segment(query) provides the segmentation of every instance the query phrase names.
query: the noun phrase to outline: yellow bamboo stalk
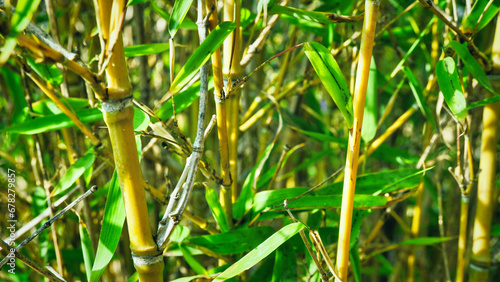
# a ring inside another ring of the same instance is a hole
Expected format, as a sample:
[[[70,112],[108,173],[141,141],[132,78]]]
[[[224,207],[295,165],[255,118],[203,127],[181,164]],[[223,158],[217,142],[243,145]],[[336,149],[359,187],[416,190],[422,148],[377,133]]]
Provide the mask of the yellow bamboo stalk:
[[[220,160],[221,176],[222,180],[221,187],[221,199],[226,212],[226,219],[229,226],[232,226],[232,212],[227,212],[229,208],[227,207],[232,207],[232,192],[231,188],[232,180],[230,168],[227,122],[226,105],[225,101],[226,99],[223,88],[224,87],[222,70],[220,49],[217,49],[211,56],[214,81],[214,97],[216,105],[217,126],[219,142]],[[217,8],[211,15],[209,19],[210,29],[213,30],[218,25]],[[216,4],[214,0],[206,0],[206,8],[209,9]]]
[[[163,270],[164,266],[162,254],[159,250],[153,238],[149,221],[145,194],[141,170],[137,153],[133,124],[133,118],[134,112],[132,104],[131,88],[123,46],[122,36],[120,31],[106,70],[108,86],[107,97],[100,97],[103,106],[104,118],[109,130],[109,134],[114,153],[116,169],[122,192],[125,206],[130,243],[134,264],[139,276],[140,281],[163,281]],[[109,44],[110,34],[117,28],[120,15],[124,8],[125,1],[114,1],[98,0],[100,23],[100,31],[104,40]],[[108,47],[103,45],[103,51]]]
[[[236,23],[235,30],[228,36],[224,42],[223,47],[224,54],[223,59],[223,75],[228,81],[228,85],[230,85],[229,80],[239,79],[242,75],[242,71],[240,63],[241,59],[241,41],[240,18],[240,10],[241,4],[239,0],[225,0],[224,3],[223,15],[224,21],[232,21]],[[232,202],[235,202],[239,194],[238,180],[238,169],[237,165],[238,157],[237,153],[238,146],[239,106],[239,101],[241,90],[237,89],[228,97],[227,120],[227,129],[229,140],[229,159],[230,171],[233,181],[231,187],[231,191],[220,196],[223,198],[229,194]],[[232,207],[222,205],[226,212],[230,212],[232,216]]]
[[[349,130],[349,145],[346,159],[344,183],[342,201],[339,229],[339,234],[336,266],[339,277],[341,281],[347,281],[348,264],[349,260],[350,239],[352,222],[353,205],[359,154],[360,141],[365,101],[368,80],[376,26],[378,11],[380,0],[365,0],[365,14],[359,60],[356,78],[356,86],[353,99],[354,117],[354,123],[353,128]]]
[[[491,264],[491,254],[490,250],[491,228],[492,219],[495,203],[494,194],[496,169],[497,143],[499,128],[500,102],[495,102],[484,106],[483,113],[483,125],[479,171],[476,212],[473,230],[473,239],[470,274],[469,281],[487,281],[489,273],[489,268]],[[500,71],[500,21],[497,21],[496,31],[493,43],[492,53],[493,67],[496,71]]]

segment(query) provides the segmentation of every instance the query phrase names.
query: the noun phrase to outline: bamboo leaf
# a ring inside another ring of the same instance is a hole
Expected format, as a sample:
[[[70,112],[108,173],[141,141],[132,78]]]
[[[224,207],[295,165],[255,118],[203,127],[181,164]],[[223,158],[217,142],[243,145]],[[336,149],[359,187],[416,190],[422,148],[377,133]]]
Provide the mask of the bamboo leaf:
[[[27,27],[39,5],[42,0],[19,0],[16,5],[16,9],[11,18],[10,27],[10,34],[7,36],[5,36],[5,42],[2,49],[2,53],[0,55],[0,65],[3,65],[8,59],[14,50],[17,43],[16,40],[17,35],[23,31]]]
[[[61,178],[59,182],[56,185],[52,193],[53,196],[57,196],[67,191],[86,170],[94,163],[95,159],[95,155],[93,149],[90,149],[84,156],[79,159],[72,165],[70,167],[67,171]]]
[[[212,281],[223,281],[227,279],[231,278],[239,274],[245,270],[255,265],[270,254],[277,248],[305,227],[302,223],[291,223],[278,231],[246,255],[241,259],[231,266],[218,276]]]
[[[80,239],[82,250],[85,269],[85,272],[87,277],[87,281],[90,281],[90,277],[89,274],[90,274],[92,270],[92,266],[94,262],[94,254],[92,246],[91,239],[86,226],[84,222],[80,219],[79,224],[79,229]]]
[[[439,85],[444,96],[446,102],[448,106],[452,112],[461,123],[465,123],[466,113],[466,103],[464,94],[463,94],[458,74],[454,60],[450,57],[446,57],[438,62],[436,66],[436,74]]]
[[[353,128],[353,108],[352,99],[345,79],[336,61],[326,48],[321,44],[314,42],[309,42],[304,45],[305,53],[325,87],[342,113],[347,123],[349,128]]]
[[[90,282],[99,281],[100,277],[111,260],[119,242],[125,218],[125,209],[116,172],[115,172],[111,181],[108,182],[108,195],[105,207],[103,221],[96,255],[92,270]]]
[[[363,15],[353,16],[352,17],[339,15],[332,13],[328,13],[304,10],[286,6],[277,5],[273,5],[269,12],[273,14],[284,14],[289,16],[295,18],[306,21],[319,23],[324,24],[328,24],[342,22],[354,22],[359,21],[363,19]]]
[[[180,249],[182,253],[184,258],[191,268],[198,274],[208,274],[207,270],[190,254],[189,250],[182,246],[184,245],[180,244],[179,245],[179,249]]]
[[[409,67],[405,66],[404,71],[407,77],[410,84],[410,87],[417,103],[423,115],[428,119],[431,124],[433,128],[436,128],[436,123],[434,118],[425,100],[425,98],[423,94],[423,90],[420,84]]]
[[[454,238],[452,237],[417,237],[419,238],[409,239],[404,241],[399,244],[403,245],[429,245],[436,244],[452,240]]]
[[[172,83],[170,87],[169,92],[174,94],[180,91],[184,85],[185,85],[193,78],[200,68],[203,65],[207,62],[212,54],[218,49],[225,39],[234,29],[236,25],[232,22],[222,22],[213,30],[190,57],[181,69]]]
[[[128,0],[127,5],[127,7],[130,6],[142,3],[150,0]]]
[[[377,68],[374,59],[372,55],[371,61],[368,81],[367,86],[366,99],[365,103],[363,123],[362,127],[361,136],[365,143],[367,144],[375,137],[377,130],[377,125],[378,121],[377,116],[378,116],[377,89]]]
[[[149,116],[144,113],[143,111],[136,107],[134,107],[133,125],[134,131],[144,131],[148,127],[150,120]]]
[[[173,38],[178,30],[187,13],[192,2],[192,0],[176,0],[171,14],[168,23],[168,29],[171,37]]]
[[[228,232],[229,230],[228,224],[226,218],[225,213],[219,201],[219,195],[216,190],[212,188],[207,185],[205,191],[205,197],[213,216],[220,228],[222,232]]]
[[[500,7],[500,0],[494,0],[489,7],[485,10],[486,6],[489,1],[475,1],[475,2],[469,15],[462,21],[461,30],[465,33],[476,33],[485,27],[495,16],[497,14]],[[481,22],[478,21],[482,15]]]
[[[478,80],[478,82],[491,92],[497,94],[493,88],[486,74],[482,68],[479,64],[470,53],[467,47],[467,43],[461,44],[456,41],[451,41],[447,47],[448,48],[452,48],[456,53],[460,57],[470,73]]]
[[[55,64],[36,63],[33,59],[29,58],[26,58],[28,65],[40,76],[51,84],[54,85],[60,85],[63,81],[63,76],[62,74],[56,66]]]
[[[161,53],[164,52],[169,49],[169,44],[167,43],[153,43],[149,44],[146,44],[130,46],[124,48],[126,57],[135,57],[148,55]]]
[[[255,227],[237,230],[219,234],[194,237],[189,238],[184,242],[194,246],[205,248],[217,254],[236,254],[250,251],[259,245],[260,243],[273,234],[274,230],[270,227],[266,226]]]
[[[39,101],[32,103],[32,108],[33,112],[43,115],[48,115],[61,114],[62,112],[53,101],[49,99]],[[89,106],[89,103],[87,99],[69,97],[71,98],[61,98],[60,100],[70,109],[75,110],[79,110]]]
[[[26,134],[30,135],[45,132],[57,130],[74,126],[76,125],[64,114],[59,114],[55,115],[47,116],[28,120],[23,123],[1,130],[5,132],[15,133]],[[74,112],[80,119],[81,123],[88,123],[98,121],[103,119],[102,112],[97,108],[78,110]]]
[[[496,95],[498,96],[495,96],[478,101],[470,104],[467,107],[468,110],[471,109],[478,107],[484,106],[488,104],[500,101],[500,95]]]
[[[200,92],[200,82],[198,81],[188,88],[181,92],[176,95],[173,102],[169,100],[160,107],[156,112],[157,116],[162,120],[166,120],[173,116],[173,107],[172,103],[175,103],[175,110],[177,114],[181,112],[191,105],[194,101],[198,99]],[[214,86],[213,77],[210,77],[208,85],[209,92]]]
[[[164,10],[159,7],[156,3],[156,1],[150,1],[151,6],[156,13],[168,23],[168,22],[170,18],[170,14],[169,14]]]
[[[295,252],[291,241],[287,241],[281,246],[276,250],[275,261],[273,270],[272,275],[272,282],[297,282],[297,260]]]

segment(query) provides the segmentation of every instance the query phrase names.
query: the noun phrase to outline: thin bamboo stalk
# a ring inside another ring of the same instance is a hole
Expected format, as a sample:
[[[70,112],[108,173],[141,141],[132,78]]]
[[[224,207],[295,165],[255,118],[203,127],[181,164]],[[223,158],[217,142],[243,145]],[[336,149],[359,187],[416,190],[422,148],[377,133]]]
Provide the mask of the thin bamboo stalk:
[[[221,187],[221,200],[227,212],[230,205],[232,207],[232,188],[231,190],[232,181],[229,156],[229,146],[227,124],[226,96],[223,89],[224,88],[221,60],[221,53],[219,48],[213,54],[211,58],[214,81],[214,98],[216,106],[217,126],[219,144],[220,160],[221,176],[222,180]],[[213,30],[218,24],[218,20],[217,13],[214,11],[209,19],[210,29]],[[207,9],[215,8],[217,11],[215,0],[207,0],[206,5]],[[232,227],[232,213],[226,212],[226,217],[227,223]]]
[[[346,159],[344,183],[342,201],[339,229],[339,233],[336,268],[341,281],[347,281],[347,275],[349,259],[350,241],[354,196],[358,163],[358,159],[361,133],[366,93],[373,47],[378,12],[380,0],[365,0],[365,19],[364,19],[359,61],[356,79],[356,86],[353,99],[354,111],[354,123],[353,128],[349,130],[349,145]]]
[[[232,205],[227,205],[229,197],[231,202],[235,202],[239,194],[238,179],[238,142],[239,136],[238,132],[239,120],[239,99],[242,91],[239,89],[231,93],[227,98],[228,99],[227,118],[227,129],[229,140],[228,139],[230,172],[233,180],[231,187],[231,192],[226,190],[221,193],[221,201],[227,217],[232,220]],[[232,80],[238,79],[242,77],[241,58],[241,41],[240,18],[240,12],[241,2],[238,0],[225,0],[223,9],[224,21],[232,21],[236,23],[235,29],[226,39],[223,44],[223,49],[224,53],[223,60],[223,74],[228,84],[226,85],[232,85]]]
[[[133,124],[133,118],[134,112],[132,104],[131,88],[126,61],[124,54],[123,39],[120,31],[117,39],[106,70],[108,89],[106,97],[100,97],[103,106],[104,118],[109,130],[109,134],[114,153],[117,174],[122,192],[125,206],[130,243],[134,264],[141,281],[162,281],[164,264],[162,254],[159,250],[153,238],[149,221],[143,180],[137,152]],[[110,35],[117,31],[124,6],[124,1],[112,1],[98,0],[100,31],[103,38],[109,44]],[[102,46],[103,51],[109,46]]]
[[[497,142],[499,131],[500,107],[500,102],[495,102],[484,106],[483,113],[483,125],[479,171],[476,212],[474,221],[472,251],[470,273],[469,281],[487,281],[489,273],[489,268],[491,264],[491,253],[490,249],[491,227],[492,219],[495,203],[494,193],[495,185],[497,146]],[[498,20],[492,50],[493,67],[496,71],[500,70],[500,39],[500,22]]]

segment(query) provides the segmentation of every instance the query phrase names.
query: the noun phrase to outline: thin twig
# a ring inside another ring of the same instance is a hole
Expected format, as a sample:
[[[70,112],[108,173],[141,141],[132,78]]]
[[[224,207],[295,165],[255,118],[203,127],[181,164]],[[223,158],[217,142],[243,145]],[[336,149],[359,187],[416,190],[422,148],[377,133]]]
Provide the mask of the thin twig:
[[[56,220],[62,216],[65,213],[72,208],[81,201],[91,194],[95,192],[98,188],[95,185],[88,190],[84,194],[80,196],[58,213],[54,216],[48,220],[39,228],[27,238],[14,248],[14,253],[16,253],[28,243],[31,241],[47,228],[51,226],[54,222]],[[0,269],[3,267],[8,260],[8,257],[5,257],[0,263]]]

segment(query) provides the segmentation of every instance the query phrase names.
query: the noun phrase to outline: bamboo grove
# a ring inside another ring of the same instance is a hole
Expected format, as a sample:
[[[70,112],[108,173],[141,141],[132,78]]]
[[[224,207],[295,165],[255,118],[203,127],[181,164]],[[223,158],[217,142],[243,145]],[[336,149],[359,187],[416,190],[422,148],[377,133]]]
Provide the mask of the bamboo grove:
[[[0,281],[434,281],[498,281],[500,223],[497,163],[500,107],[500,0],[363,0],[342,1],[298,0],[158,0],[0,0],[0,123],[1,145]]]

